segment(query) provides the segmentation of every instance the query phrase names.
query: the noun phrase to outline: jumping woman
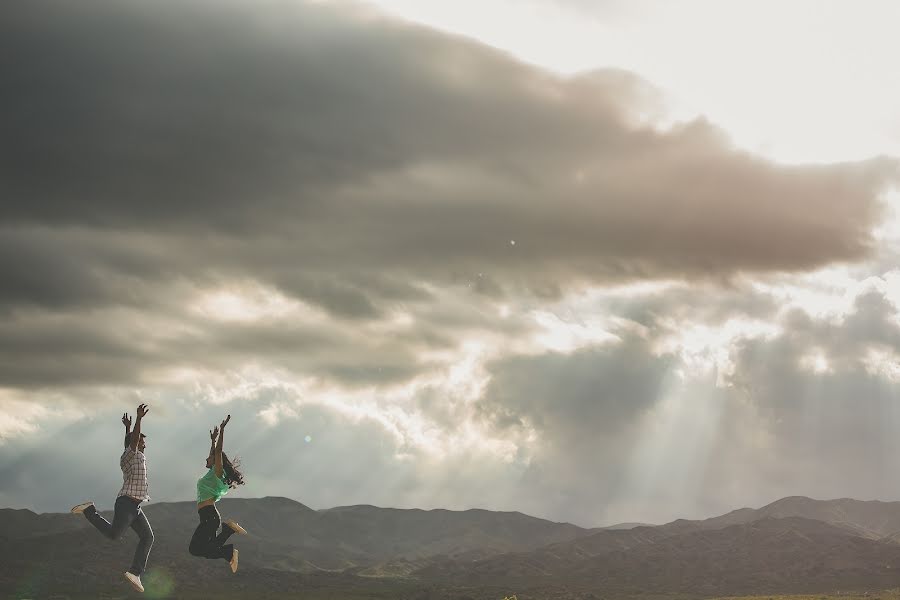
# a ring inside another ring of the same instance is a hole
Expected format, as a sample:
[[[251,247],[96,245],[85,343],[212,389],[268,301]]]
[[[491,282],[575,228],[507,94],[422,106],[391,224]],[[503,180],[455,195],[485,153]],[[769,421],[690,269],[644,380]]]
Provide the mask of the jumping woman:
[[[248,533],[239,524],[230,519],[222,522],[215,503],[231,489],[243,484],[243,475],[223,452],[224,433],[226,425],[231,420],[229,415],[221,422],[221,426],[210,431],[211,445],[209,454],[206,460],[206,467],[210,470],[197,481],[197,497],[200,522],[191,539],[189,550],[192,555],[212,559],[223,559],[229,562],[232,572],[236,572],[238,567],[238,550],[231,544],[224,544],[233,533],[244,534]],[[222,531],[218,532],[221,523]]]

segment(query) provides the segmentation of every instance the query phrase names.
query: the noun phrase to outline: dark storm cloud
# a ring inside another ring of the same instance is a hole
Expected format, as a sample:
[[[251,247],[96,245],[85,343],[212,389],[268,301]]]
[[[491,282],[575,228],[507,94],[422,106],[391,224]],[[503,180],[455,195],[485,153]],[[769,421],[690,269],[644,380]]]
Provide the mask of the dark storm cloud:
[[[180,251],[143,256],[154,279],[219,273],[257,276],[352,319],[378,316],[379,291],[362,282],[392,274],[444,283],[488,271],[479,288],[490,294],[521,285],[548,297],[579,281],[671,275],[723,275],[739,270],[798,269],[864,257],[872,243],[869,231],[880,214],[876,195],[896,166],[887,160],[829,166],[781,167],[732,149],[719,131],[701,120],[662,134],[636,126],[654,91],[632,75],[608,70],[570,79],[556,77],[473,42],[335,6],[229,2],[155,3],[16,1],[7,4],[0,25],[0,66],[4,75],[0,215],[7,224],[91,227],[99,237],[116,230],[156,235]],[[101,301],[90,275],[75,282],[47,270],[47,280],[38,286],[4,265],[5,300],[62,304],[71,288],[71,302]]]
[[[79,262],[76,257],[61,254],[34,239],[28,239],[19,232],[4,229],[0,234],[0,271],[3,275],[3,283],[0,287],[0,307],[21,304],[35,304],[52,307],[102,303],[108,300],[95,277],[90,271],[90,266]]]
[[[141,367],[159,358],[141,349],[138,345],[108,329],[109,320],[81,322],[63,317],[34,320],[26,319],[6,319],[0,322],[0,381],[3,387],[55,387],[86,383],[125,384],[138,383]]]
[[[161,385],[166,383],[172,369],[185,366],[202,371],[225,372],[239,369],[244,365],[262,363],[271,368],[286,369],[298,375],[333,378],[351,386],[395,383],[415,376],[434,365],[415,354],[421,349],[453,348],[454,339],[423,333],[378,336],[327,322],[316,324],[288,324],[283,321],[241,323],[206,320],[195,316],[189,329],[167,329],[172,325],[164,320],[143,322],[144,316],[133,311],[99,311],[66,315],[26,312],[0,322],[0,381],[5,387],[34,389],[97,385]]]
[[[659,396],[661,381],[672,362],[671,356],[654,357],[647,346],[639,340],[630,340],[625,344],[581,350],[572,354],[552,354],[506,358],[489,367],[492,375],[491,383],[480,406],[482,415],[500,428],[507,426],[532,426],[559,439],[582,439],[621,429],[656,402]]]

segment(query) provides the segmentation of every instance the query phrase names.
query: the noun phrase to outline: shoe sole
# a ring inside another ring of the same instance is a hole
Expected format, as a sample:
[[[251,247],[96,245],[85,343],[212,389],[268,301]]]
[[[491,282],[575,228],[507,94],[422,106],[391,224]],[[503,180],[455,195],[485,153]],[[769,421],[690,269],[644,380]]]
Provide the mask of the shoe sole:
[[[144,592],[144,590],[143,586],[133,581],[126,575],[125,578],[126,580],[133,588],[135,590],[142,593]]]
[[[91,503],[85,503],[74,506],[70,511],[73,514],[81,514],[89,507],[94,505],[92,501]]]
[[[232,573],[236,573],[238,568],[238,560],[239,554],[237,548],[232,551],[234,552],[232,561],[229,562],[232,572]]]

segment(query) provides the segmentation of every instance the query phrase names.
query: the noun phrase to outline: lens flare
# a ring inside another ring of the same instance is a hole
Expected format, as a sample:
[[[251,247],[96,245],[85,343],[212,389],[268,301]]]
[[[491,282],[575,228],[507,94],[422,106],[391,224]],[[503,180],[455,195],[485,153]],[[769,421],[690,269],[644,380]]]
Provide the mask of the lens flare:
[[[47,580],[49,571],[46,565],[40,564],[29,570],[25,576],[17,585],[13,598],[22,599],[36,598],[41,597],[46,594],[45,581]]]
[[[162,599],[170,597],[175,588],[175,584],[174,577],[169,573],[167,569],[159,567],[149,569],[142,577],[142,582],[145,589],[145,597],[155,599]]]

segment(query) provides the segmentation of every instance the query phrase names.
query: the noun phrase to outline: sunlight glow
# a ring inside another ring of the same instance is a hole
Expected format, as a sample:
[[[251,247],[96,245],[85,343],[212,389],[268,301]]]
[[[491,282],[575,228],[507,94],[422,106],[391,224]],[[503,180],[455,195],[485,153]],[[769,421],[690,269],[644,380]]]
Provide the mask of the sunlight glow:
[[[815,319],[824,320],[833,325],[838,325],[846,318],[857,310],[857,303],[862,296],[872,293],[879,294],[894,306],[895,314],[888,317],[900,327],[900,270],[894,269],[877,276],[854,277],[850,269],[846,267],[834,267],[820,270],[800,277],[797,283],[777,282],[756,282],[752,284],[756,291],[774,296],[781,306],[780,311],[782,315],[787,311],[798,309],[802,310]]]
[[[300,416],[296,406],[284,401],[273,402],[263,409],[258,412],[258,416],[262,419],[264,423],[270,426],[274,426],[286,419],[296,419]]]
[[[867,373],[884,377],[888,380],[894,383],[900,382],[900,355],[891,349],[878,347],[869,347],[863,360],[863,363]]]
[[[40,405],[32,403],[19,402],[3,398],[0,394],[0,446],[9,438],[22,435],[36,431],[38,427],[35,421],[47,414],[47,409]]]
[[[0,447],[10,439],[37,432],[50,418],[72,421],[83,417],[85,413],[63,395],[55,392],[46,391],[38,393],[24,393],[19,390],[0,388]]]
[[[685,120],[702,114],[725,129],[740,147],[783,162],[829,162],[860,159],[882,154],[900,155],[900,120],[895,109],[900,102],[900,79],[894,76],[894,57],[900,54],[900,44],[893,27],[900,19],[900,4],[887,0],[869,0],[863,8],[853,3],[823,0],[722,2],[717,0],[689,0],[675,3],[662,0],[637,0],[627,3],[570,3],[539,0],[460,0],[448,3],[417,0],[372,0],[372,4],[389,13],[453,33],[465,35],[513,54],[522,60],[566,75],[606,67],[634,71],[670,94],[670,120]]]
[[[398,460],[415,460],[420,457],[435,460],[464,455],[480,455],[504,462],[512,462],[519,453],[519,441],[499,439],[490,435],[483,424],[470,421],[471,405],[482,396],[490,379],[483,365],[496,351],[483,341],[472,340],[463,344],[457,353],[446,357],[446,363],[425,375],[392,387],[348,389],[317,378],[299,378],[290,372],[249,365],[239,370],[222,373],[201,371],[185,368],[170,374],[169,384],[176,386],[192,386],[190,398],[199,403],[224,404],[232,401],[275,396],[257,415],[263,424],[272,427],[287,419],[300,419],[303,406],[320,406],[335,412],[352,423],[371,419],[396,440]],[[452,426],[424,410],[420,400],[424,394],[439,399],[441,409],[459,412]]]
[[[800,309],[815,319],[838,323],[853,311],[856,299],[865,283],[853,275],[848,267],[839,266],[825,268],[808,274],[766,281],[751,282],[750,285],[756,292],[772,296],[779,303],[781,315],[790,310]]]
[[[565,320],[555,313],[541,310],[536,310],[531,313],[535,322],[541,328],[535,337],[535,342],[542,348],[562,353],[570,353],[582,347],[621,341],[619,336],[607,330],[609,326],[602,318],[587,318],[577,322]]]
[[[230,321],[252,322],[268,318],[276,318],[285,316],[296,310],[300,306],[299,302],[288,298],[277,291],[258,285],[244,285],[202,294],[195,302],[192,307],[194,312],[211,319]]]
[[[900,244],[900,188],[892,186],[885,189],[880,199],[885,209],[885,216],[878,225],[872,232],[873,237],[882,245],[886,245],[896,250]]]
[[[707,473],[710,462],[716,459],[714,452],[728,403],[722,395],[722,390],[713,384],[712,378],[708,374],[691,381],[677,376],[667,376],[662,385],[659,402],[645,415],[636,432],[630,438],[634,441],[627,460],[624,480],[617,490],[610,509],[619,513],[623,519],[644,519],[643,515],[654,514],[660,502],[694,504],[703,487],[702,482]]]
[[[731,357],[739,341],[761,338],[769,340],[782,332],[782,328],[775,324],[763,321],[740,318],[731,318],[721,326],[715,327],[699,323],[688,323],[664,319],[663,324],[670,333],[657,341],[655,351],[661,354],[674,354],[680,357],[683,366],[675,373],[684,378],[699,378],[713,369],[716,373],[716,386],[720,387],[727,386],[728,377],[734,374],[735,365]]]
[[[800,366],[801,368],[816,374],[823,374],[833,372],[826,356],[822,348],[814,348],[811,352],[800,359]]]

